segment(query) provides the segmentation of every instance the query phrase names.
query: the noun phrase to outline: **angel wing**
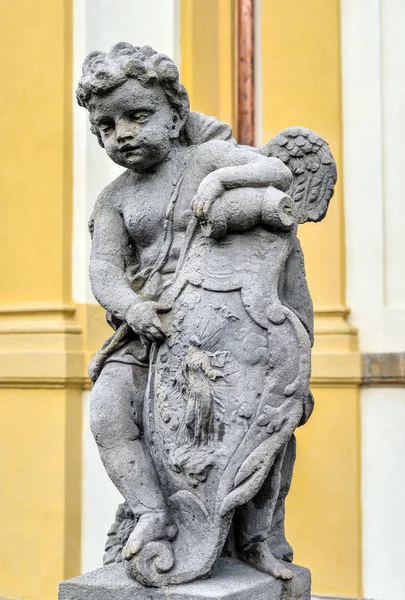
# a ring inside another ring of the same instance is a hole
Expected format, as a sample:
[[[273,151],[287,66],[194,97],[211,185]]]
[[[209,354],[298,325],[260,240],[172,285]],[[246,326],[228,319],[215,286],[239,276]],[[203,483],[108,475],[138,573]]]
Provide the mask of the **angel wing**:
[[[317,222],[323,219],[327,211],[330,200],[334,192],[334,187],[337,180],[336,163],[326,141],[313,131],[302,127],[295,126],[284,130],[273,138],[264,146],[258,149],[259,153],[269,157],[277,157],[290,169],[293,175],[293,180],[288,193],[298,205],[299,223],[310,221]]]

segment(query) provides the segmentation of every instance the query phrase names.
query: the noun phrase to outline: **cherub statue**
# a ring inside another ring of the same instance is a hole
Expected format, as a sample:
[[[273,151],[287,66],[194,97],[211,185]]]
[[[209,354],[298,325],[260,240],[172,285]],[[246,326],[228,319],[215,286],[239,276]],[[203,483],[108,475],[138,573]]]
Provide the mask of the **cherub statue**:
[[[302,253],[296,234],[298,223],[321,220],[325,215],[336,178],[335,164],[325,141],[311,131],[296,127],[285,130],[261,149],[238,146],[228,125],[190,110],[188,95],[172,60],[150,48],[118,43],[108,53],[92,52],[85,60],[77,92],[78,103],[89,111],[91,129],[109,157],[127,170],[100,193],[90,224],[92,239],[90,274],[93,294],[106,311],[114,332],[91,363],[91,428],[108,475],[125,499],[108,537],[106,562],[124,560],[127,573],[145,585],[157,586],[185,582],[207,575],[222,552],[229,553],[276,578],[291,579],[292,550],[284,536],[284,501],[290,485],[295,455],[294,431],[312,412],[312,397],[309,390],[310,354],[313,339],[312,306],[306,283]]]

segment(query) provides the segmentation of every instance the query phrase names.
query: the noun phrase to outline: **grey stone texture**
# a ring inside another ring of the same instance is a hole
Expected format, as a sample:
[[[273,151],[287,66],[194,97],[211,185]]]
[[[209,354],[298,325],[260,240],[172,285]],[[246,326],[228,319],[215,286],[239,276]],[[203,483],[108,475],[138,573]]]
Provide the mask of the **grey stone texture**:
[[[336,165],[326,142],[312,131],[298,126],[286,129],[260,149],[237,145],[228,124],[189,110],[188,96],[172,60],[148,47],[139,48],[121,42],[108,53],[92,52],[85,60],[77,94],[78,102],[88,110],[92,130],[110,158],[127,169],[98,197],[90,224],[92,239],[90,275],[94,296],[105,310],[114,331],[90,365],[89,372],[94,384],[91,396],[91,428],[108,475],[125,498],[107,538],[105,564],[121,564],[99,573],[125,573],[143,585],[158,587],[181,584],[208,576],[222,554],[240,559],[231,568],[243,569],[242,561],[270,577],[269,585],[278,591],[287,580],[292,591],[298,573],[292,565],[293,552],[284,535],[285,499],[290,487],[295,457],[295,429],[306,422],[314,408],[309,386],[314,313],[306,281],[303,256],[297,236],[297,225],[325,217],[336,179]],[[283,599],[295,598],[291,590]]]
[[[286,581],[278,580],[259,572],[255,569],[237,561],[221,558],[209,578],[189,583],[161,588],[146,588],[127,576],[122,565],[116,563],[64,582],[60,585],[59,600],[216,600],[293,600],[310,600],[311,579],[309,570],[295,565],[290,566],[293,572],[293,579]]]

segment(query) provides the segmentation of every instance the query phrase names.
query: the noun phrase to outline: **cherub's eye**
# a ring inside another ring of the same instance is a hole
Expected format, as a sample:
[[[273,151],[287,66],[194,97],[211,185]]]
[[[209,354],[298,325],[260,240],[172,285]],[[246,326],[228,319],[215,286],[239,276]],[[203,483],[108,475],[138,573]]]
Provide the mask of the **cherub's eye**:
[[[148,120],[149,114],[148,112],[143,112],[135,111],[129,114],[130,119],[138,123],[144,123]]]
[[[99,124],[99,128],[104,134],[108,134],[114,127],[114,123],[111,121],[104,121]]]

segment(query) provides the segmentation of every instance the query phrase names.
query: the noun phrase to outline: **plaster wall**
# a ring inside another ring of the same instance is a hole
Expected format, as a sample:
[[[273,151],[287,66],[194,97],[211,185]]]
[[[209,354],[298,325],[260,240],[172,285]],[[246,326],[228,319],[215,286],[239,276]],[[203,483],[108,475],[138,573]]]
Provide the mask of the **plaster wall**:
[[[347,302],[351,309],[351,320],[360,330],[360,344],[363,352],[396,352],[405,350],[405,253],[402,248],[405,232],[405,204],[403,200],[402,180],[405,151],[403,141],[405,134],[405,114],[403,108],[405,104],[405,45],[403,39],[405,23],[405,5],[402,0],[341,0],[342,31],[342,68],[343,90],[345,217],[347,258]]]
[[[405,254],[403,250],[405,231],[405,205],[403,201],[402,177],[405,154],[403,143],[405,132],[405,117],[403,109],[405,102],[405,46],[403,38],[405,23],[405,5],[402,0],[341,0],[344,149],[344,176],[347,265],[347,300],[351,310],[351,321],[359,330],[360,345],[363,352],[403,352],[405,348]],[[405,483],[403,471],[405,412],[405,388],[363,388],[361,396],[362,428],[362,520],[363,581],[364,597],[376,600],[394,600],[405,597],[405,581],[403,570],[405,555],[403,506],[405,501]]]
[[[362,396],[362,450],[363,472],[362,483],[363,509],[363,574],[364,596],[376,600],[397,600],[405,597],[405,580],[403,567],[405,556],[405,522],[403,510],[405,503],[404,467],[405,445],[404,427],[405,423],[405,389],[380,388],[363,389]]]

